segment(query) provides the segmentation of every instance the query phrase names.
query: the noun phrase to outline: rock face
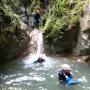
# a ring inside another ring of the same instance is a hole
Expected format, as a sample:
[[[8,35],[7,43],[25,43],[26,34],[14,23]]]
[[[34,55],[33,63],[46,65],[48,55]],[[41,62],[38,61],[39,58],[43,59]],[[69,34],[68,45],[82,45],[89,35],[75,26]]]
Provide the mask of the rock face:
[[[7,61],[8,61],[8,59],[15,57],[16,57],[20,54],[28,47],[29,43],[29,36],[28,36],[26,31],[25,24],[17,17],[20,15],[14,14],[10,14],[12,15],[6,14],[6,13],[3,8],[3,7],[1,8],[0,6],[0,63]]]
[[[61,54],[64,53],[68,53],[78,55],[89,55],[90,53],[90,0],[89,3],[88,2],[87,4],[88,0],[84,1],[84,0],[82,2],[75,0],[77,1],[73,0],[68,0],[70,1],[68,6],[70,7],[69,11],[67,9],[67,12],[72,11],[71,12],[73,13],[67,14],[66,15],[71,19],[67,19],[63,17],[65,17],[63,13],[63,16],[61,13],[65,12],[63,10],[60,14],[60,8],[57,9],[58,8],[54,7],[55,8],[58,10],[59,10],[58,12],[54,12],[57,10],[54,11],[54,8],[51,15],[53,15],[52,17],[49,18],[46,23],[46,28],[45,28],[46,30],[44,35],[45,37],[44,36],[45,47],[47,52],[49,51],[50,53],[54,52],[52,53],[57,53]],[[56,17],[54,19],[56,20],[53,20],[53,16]],[[62,16],[64,19],[62,21]],[[62,5],[61,9],[63,7]],[[86,5],[88,7],[85,7]],[[61,5],[60,3],[60,5],[59,8]],[[65,6],[64,8],[66,9]],[[83,9],[84,6],[85,8]],[[72,15],[70,16],[67,15]],[[61,17],[59,17],[60,15]],[[59,13],[59,16],[58,14]],[[65,20],[67,21],[64,21]]]
[[[90,2],[89,0],[88,6],[84,12],[83,17],[81,17],[80,22],[80,28],[81,28],[79,33],[78,42],[77,47],[76,45],[75,53],[78,55],[89,55],[90,53]]]
[[[59,54],[63,54],[61,53],[66,54],[73,54],[74,53],[73,50],[76,46],[77,45],[79,30],[79,23],[75,24],[77,25],[71,27],[71,28],[67,30],[63,29],[59,32],[58,39],[56,42],[52,42],[53,38],[48,38],[48,37],[46,38],[44,37],[45,42],[44,40],[45,45],[44,45],[46,49],[46,53],[48,50],[48,54],[49,52],[50,54],[53,53],[57,54],[55,53]],[[44,35],[45,37],[45,34]]]

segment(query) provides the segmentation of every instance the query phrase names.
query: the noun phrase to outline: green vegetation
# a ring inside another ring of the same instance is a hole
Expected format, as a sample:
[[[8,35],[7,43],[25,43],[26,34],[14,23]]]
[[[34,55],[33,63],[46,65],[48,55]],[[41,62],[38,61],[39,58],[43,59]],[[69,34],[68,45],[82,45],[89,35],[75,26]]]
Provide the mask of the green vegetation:
[[[19,4],[20,0],[1,0],[0,3],[0,62],[11,58],[18,55],[20,53],[28,46],[28,43],[29,39],[25,31],[23,30],[21,30],[21,24],[22,22],[19,15],[20,2]]]
[[[56,33],[60,32],[60,30],[66,27],[66,29],[68,29],[72,26],[76,24],[78,21],[79,23],[79,19],[81,15],[81,14],[83,11],[83,6],[84,8],[87,2],[86,0],[81,1],[83,0],[76,0],[76,2],[74,2],[74,4],[72,8],[71,7],[69,3],[69,0],[55,0],[52,5],[52,7],[50,13],[49,13],[47,21],[44,29],[47,31],[47,30],[51,30],[50,34],[51,33],[53,33],[49,35],[58,34]]]
[[[45,38],[45,44],[49,44],[49,49],[50,47],[50,46],[55,48],[60,45],[57,44],[60,44],[60,40],[59,36],[60,38],[60,33],[62,30],[66,31],[70,31],[73,27],[77,27],[77,22],[78,24],[81,16],[82,16],[83,12],[86,7],[89,0],[73,0],[72,4],[71,2],[70,4],[69,0],[52,0],[51,5],[51,9],[48,15],[46,23],[44,28],[45,32],[44,34]]]

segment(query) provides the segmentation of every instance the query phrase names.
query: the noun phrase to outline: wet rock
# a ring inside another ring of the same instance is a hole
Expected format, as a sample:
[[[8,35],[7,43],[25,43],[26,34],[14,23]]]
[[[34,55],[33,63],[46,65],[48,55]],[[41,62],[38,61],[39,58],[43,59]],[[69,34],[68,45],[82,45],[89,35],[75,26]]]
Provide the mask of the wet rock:
[[[83,56],[82,60],[83,58],[83,61],[88,62],[90,62],[90,55],[88,56]]]
[[[90,55],[90,3],[89,1],[88,6],[85,10],[83,14],[83,17],[81,17],[80,22],[80,29],[78,38],[78,42],[76,48],[75,49],[75,53],[78,55]]]

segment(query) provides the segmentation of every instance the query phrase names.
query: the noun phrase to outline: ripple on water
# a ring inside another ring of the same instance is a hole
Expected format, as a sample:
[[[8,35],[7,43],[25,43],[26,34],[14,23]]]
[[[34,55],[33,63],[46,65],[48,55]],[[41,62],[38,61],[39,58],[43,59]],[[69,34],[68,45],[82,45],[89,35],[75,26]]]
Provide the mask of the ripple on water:
[[[27,76],[26,74],[26,76],[15,78],[17,79],[13,79],[6,81],[6,84],[11,84],[17,82],[17,83],[20,82],[26,81],[30,81],[34,80],[39,82],[40,81],[45,81],[46,79],[46,78],[38,76],[39,75],[35,75],[31,77],[32,76]]]
[[[0,88],[2,85],[2,89],[0,90],[90,90],[90,71],[89,67],[84,65],[73,62],[69,62],[65,57],[64,61],[63,58],[58,58],[46,57],[46,61],[42,64],[44,65],[36,64],[31,64],[35,61],[34,60],[33,61],[29,55],[28,58],[24,59],[23,61],[23,65],[19,67],[15,68],[12,68],[14,72],[11,73],[11,70],[9,74],[5,73],[1,76],[4,81],[4,84],[3,82],[1,86],[0,84]],[[60,66],[65,63],[69,64],[71,67],[73,71],[74,77],[76,78],[80,77],[83,82],[81,84],[69,87],[64,87],[64,85],[57,85],[58,80],[58,76],[57,74],[60,69]],[[76,70],[78,71],[75,71]],[[18,72],[19,71],[21,72]]]

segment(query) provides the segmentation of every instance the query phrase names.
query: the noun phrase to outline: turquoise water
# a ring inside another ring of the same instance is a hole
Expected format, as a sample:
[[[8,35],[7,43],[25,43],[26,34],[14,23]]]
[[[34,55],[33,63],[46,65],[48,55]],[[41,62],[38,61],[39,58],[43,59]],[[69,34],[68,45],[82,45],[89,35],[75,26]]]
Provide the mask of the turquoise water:
[[[50,56],[49,58],[49,56],[43,57],[47,60],[42,64],[33,64],[33,62],[38,58],[34,56],[36,55],[29,55],[23,58],[20,58],[13,62],[6,65],[1,65],[0,68],[0,90],[90,90],[90,66],[88,64],[77,62],[77,61],[75,62],[69,58],[61,57]],[[61,65],[66,63],[69,64],[71,66],[73,75],[75,79],[79,78],[82,79],[82,83],[78,84],[79,85],[70,86],[59,84],[58,79],[58,75],[57,73],[59,72],[60,68]]]

